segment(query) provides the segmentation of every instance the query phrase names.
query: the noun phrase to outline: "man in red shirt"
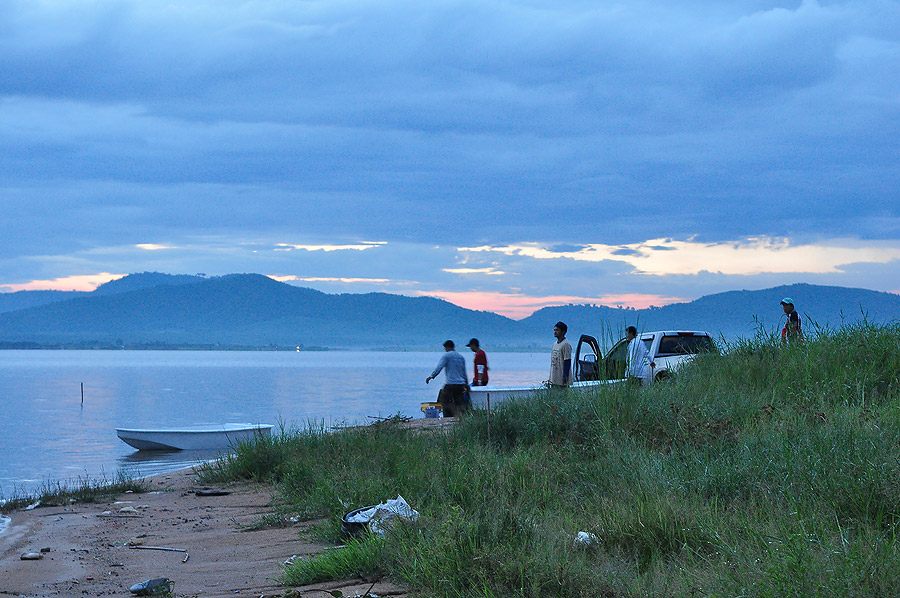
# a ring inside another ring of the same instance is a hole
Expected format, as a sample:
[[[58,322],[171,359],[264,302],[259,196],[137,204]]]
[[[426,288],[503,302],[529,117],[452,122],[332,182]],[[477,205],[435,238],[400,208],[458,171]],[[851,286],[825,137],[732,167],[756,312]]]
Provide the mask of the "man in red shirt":
[[[488,384],[488,368],[486,355],[484,351],[480,349],[478,339],[472,338],[466,346],[470,348],[475,353],[474,360],[474,376],[471,386],[484,386]]]

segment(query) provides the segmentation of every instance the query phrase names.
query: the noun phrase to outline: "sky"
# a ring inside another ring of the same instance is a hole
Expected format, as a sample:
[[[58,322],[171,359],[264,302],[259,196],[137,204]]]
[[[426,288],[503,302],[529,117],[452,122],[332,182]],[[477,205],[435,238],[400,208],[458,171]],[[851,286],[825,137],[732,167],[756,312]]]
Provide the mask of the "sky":
[[[86,289],[133,272],[219,275],[249,271],[331,293],[382,292],[440,297],[457,304],[520,318],[545,305],[580,303],[642,307],[690,300],[713,293],[804,282],[900,292],[900,2],[893,0],[835,1],[561,0],[286,0],[282,1],[4,0],[0,3],[0,292],[39,289]]]

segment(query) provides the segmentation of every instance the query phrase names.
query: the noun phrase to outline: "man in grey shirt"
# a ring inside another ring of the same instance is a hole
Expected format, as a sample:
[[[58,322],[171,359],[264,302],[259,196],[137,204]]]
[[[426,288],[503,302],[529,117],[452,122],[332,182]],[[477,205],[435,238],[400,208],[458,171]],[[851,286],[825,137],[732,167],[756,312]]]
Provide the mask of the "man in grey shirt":
[[[455,346],[453,340],[448,340],[443,343],[445,351],[433,373],[425,379],[427,384],[436,377],[443,368],[445,372],[445,384],[439,394],[438,402],[442,404],[442,409],[444,417],[453,417],[462,413],[468,405],[468,387],[465,361],[462,355],[455,351]]]

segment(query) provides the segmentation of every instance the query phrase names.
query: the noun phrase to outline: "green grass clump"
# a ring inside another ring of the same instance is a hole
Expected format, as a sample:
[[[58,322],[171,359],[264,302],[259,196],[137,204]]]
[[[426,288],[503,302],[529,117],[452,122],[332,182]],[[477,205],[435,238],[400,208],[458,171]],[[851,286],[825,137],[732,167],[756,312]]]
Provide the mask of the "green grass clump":
[[[337,543],[342,514],[401,494],[422,516],[417,524],[396,526],[381,543],[362,544],[288,567],[284,578],[290,583],[355,575],[358,570],[382,572],[429,596],[892,596],[900,585],[900,342],[900,327],[863,325],[820,331],[802,343],[784,345],[769,336],[737,342],[719,354],[702,355],[667,383],[644,389],[618,385],[589,392],[539,392],[529,399],[501,405],[492,414],[473,412],[446,434],[421,434],[391,423],[332,434],[318,428],[288,433],[244,447],[217,468],[222,479],[263,479],[277,485],[287,510],[308,518],[326,518],[320,535]],[[578,531],[593,533],[597,541],[586,547],[573,541]]]
[[[55,482],[45,484],[38,493],[16,496],[0,503],[0,513],[7,513],[30,505],[39,502],[39,506],[57,506],[78,503],[89,503],[109,500],[129,491],[137,493],[148,492],[149,486],[145,480],[133,478],[120,472],[113,480],[104,477],[98,478],[80,477],[71,483]]]
[[[376,578],[381,575],[380,564],[384,559],[384,542],[379,538],[371,536],[361,540],[351,541],[344,545],[307,559],[303,558],[294,561],[286,570],[284,581],[289,585],[299,586],[338,579],[350,578],[361,574],[369,577]]]

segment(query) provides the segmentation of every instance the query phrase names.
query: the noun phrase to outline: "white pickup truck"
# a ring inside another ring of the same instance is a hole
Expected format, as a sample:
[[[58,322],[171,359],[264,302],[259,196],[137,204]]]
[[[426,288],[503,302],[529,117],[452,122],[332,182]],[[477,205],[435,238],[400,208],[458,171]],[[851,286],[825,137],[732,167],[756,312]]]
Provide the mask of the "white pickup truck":
[[[698,353],[713,351],[714,345],[708,333],[704,331],[690,331],[666,330],[640,333],[639,337],[646,347],[649,361],[644,385],[651,385],[674,375],[678,367],[694,358]],[[597,340],[593,336],[582,335],[577,343],[573,367],[574,381],[607,380],[622,380],[625,376],[628,341],[624,338],[614,344],[605,357],[598,359],[601,354]]]
[[[703,331],[688,331],[668,330],[642,333],[638,337],[647,345],[649,361],[644,385],[650,385],[673,375],[681,365],[691,360],[699,353],[714,350],[714,345],[708,333]],[[602,357],[597,340],[590,335],[582,335],[576,345],[572,367],[573,381],[571,388],[587,388],[624,382],[628,343],[625,338],[615,343],[604,358]],[[546,389],[546,385],[535,384],[520,386],[472,386],[469,392],[472,405],[479,408],[489,408],[511,398],[531,395]]]

